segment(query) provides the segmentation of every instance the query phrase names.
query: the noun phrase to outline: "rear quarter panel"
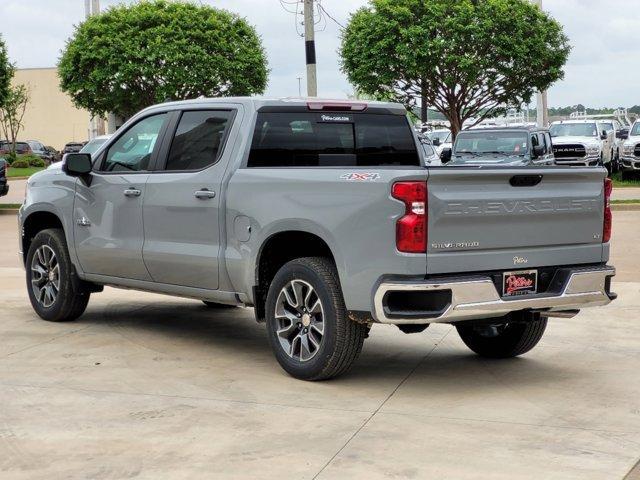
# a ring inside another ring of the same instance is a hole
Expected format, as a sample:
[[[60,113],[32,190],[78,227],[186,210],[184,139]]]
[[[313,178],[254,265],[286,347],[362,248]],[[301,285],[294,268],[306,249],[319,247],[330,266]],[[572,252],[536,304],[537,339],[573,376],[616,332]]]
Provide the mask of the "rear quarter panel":
[[[230,280],[237,291],[250,293],[256,282],[256,268],[260,248],[269,237],[282,231],[300,231],[312,233],[323,239],[334,255],[347,309],[371,311],[373,290],[379,277],[386,274],[419,275],[424,276],[426,269],[426,258],[424,254],[402,254],[395,249],[395,221],[404,214],[404,205],[391,197],[391,185],[398,180],[427,180],[427,170],[411,168],[405,170],[376,168],[366,169],[367,173],[378,173],[378,179],[366,181],[349,181],[342,176],[360,170],[333,168],[242,168],[235,171],[229,182],[226,201],[228,242],[225,256]],[[234,222],[243,216],[253,232],[247,241],[242,241],[234,234]]]

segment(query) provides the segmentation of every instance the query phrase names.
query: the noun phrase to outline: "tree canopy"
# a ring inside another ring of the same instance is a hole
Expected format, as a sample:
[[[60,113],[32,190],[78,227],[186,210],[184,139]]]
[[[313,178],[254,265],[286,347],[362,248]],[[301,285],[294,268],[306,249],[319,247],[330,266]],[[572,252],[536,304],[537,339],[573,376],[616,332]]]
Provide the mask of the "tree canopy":
[[[144,1],[131,5],[120,5],[93,16],[75,28],[73,36],[69,39],[59,62],[59,72],[62,89],[69,93],[76,105],[99,115],[110,112],[126,117],[149,105],[170,100],[192,99],[201,96],[229,96],[261,93],[266,88],[268,72],[266,56],[259,37],[253,27],[237,15],[217,8],[189,3],[164,0]]]
[[[4,105],[8,98],[10,93],[10,83],[14,73],[14,68],[9,60],[6,46],[0,34],[0,108]]]
[[[544,90],[563,77],[563,69],[571,49],[560,24],[526,0],[370,0],[370,4],[353,13],[343,35],[341,47],[342,68],[350,80],[360,91],[383,98],[393,98],[412,108],[421,97],[450,121],[455,136],[466,120],[473,118],[476,122],[505,113],[509,107],[517,107],[530,102],[536,90]]]

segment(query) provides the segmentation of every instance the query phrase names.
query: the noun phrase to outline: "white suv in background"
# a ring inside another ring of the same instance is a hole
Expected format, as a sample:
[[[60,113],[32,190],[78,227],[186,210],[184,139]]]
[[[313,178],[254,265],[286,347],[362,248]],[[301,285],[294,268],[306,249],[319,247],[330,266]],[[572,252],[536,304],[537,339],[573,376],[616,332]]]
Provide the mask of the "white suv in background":
[[[614,138],[612,133],[608,132],[598,120],[564,120],[551,123],[550,132],[553,139],[553,149],[557,164],[577,166],[592,166],[603,165],[611,173],[613,160]]]
[[[640,120],[634,123],[629,132],[628,138],[624,141],[621,152],[621,157],[620,161],[623,177],[627,177],[630,173],[640,172]]]

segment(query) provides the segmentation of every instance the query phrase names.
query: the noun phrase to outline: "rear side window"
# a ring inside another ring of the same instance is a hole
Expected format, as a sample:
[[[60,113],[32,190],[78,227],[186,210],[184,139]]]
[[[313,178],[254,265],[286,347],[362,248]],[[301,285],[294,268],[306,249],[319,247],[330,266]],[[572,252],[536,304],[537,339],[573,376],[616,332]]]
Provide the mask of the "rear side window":
[[[308,167],[329,166],[333,167],[403,165],[420,166],[420,160],[410,125],[404,116],[387,114],[374,114],[343,112],[336,113],[322,112],[263,112],[258,114],[248,163],[248,167]]]
[[[183,113],[177,128],[171,147],[166,166],[166,170],[199,170],[207,167],[217,161],[232,114],[230,111],[189,111]]]

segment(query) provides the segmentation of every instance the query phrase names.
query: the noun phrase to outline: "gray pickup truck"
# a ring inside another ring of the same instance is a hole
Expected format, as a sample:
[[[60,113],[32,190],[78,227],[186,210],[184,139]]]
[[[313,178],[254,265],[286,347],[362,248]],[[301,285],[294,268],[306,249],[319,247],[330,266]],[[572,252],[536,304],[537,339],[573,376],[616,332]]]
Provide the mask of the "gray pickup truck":
[[[513,357],[531,350],[543,335],[548,317],[572,317],[581,308],[608,304],[616,296],[609,288],[615,269],[607,265],[611,228],[610,183],[603,168],[569,168],[558,166],[424,166],[423,154],[402,106],[390,103],[292,99],[225,98],[168,103],[148,108],[131,119],[92,156],[80,153],[67,154],[65,161],[31,177],[19,216],[21,258],[25,265],[29,297],[38,316],[51,321],[74,320],[84,312],[90,296],[107,285],[199,299],[209,307],[252,306],[257,320],[266,323],[270,344],[279,363],[292,376],[313,381],[343,374],[356,359],[373,323],[395,324],[405,333],[421,332],[431,323],[454,324],[466,345],[480,355],[497,358]]]

